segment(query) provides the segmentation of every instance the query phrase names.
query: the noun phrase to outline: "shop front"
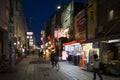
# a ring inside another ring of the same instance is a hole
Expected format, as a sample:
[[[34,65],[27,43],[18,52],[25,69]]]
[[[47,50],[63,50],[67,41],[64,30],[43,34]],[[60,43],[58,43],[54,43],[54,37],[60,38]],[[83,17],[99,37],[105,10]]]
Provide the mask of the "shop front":
[[[105,73],[108,73],[116,75],[120,75],[120,67],[119,69],[120,65],[120,39],[111,39],[109,40],[105,41],[107,42],[104,41],[100,42],[101,56],[101,60],[104,65],[105,63]]]
[[[115,36],[110,37],[100,38],[90,41],[88,41],[93,43],[83,43],[82,46],[83,51],[82,54],[82,63],[81,61],[80,67],[84,68],[84,69],[92,71],[90,70],[92,70],[92,66],[90,65],[93,61],[93,56],[91,55],[95,54],[98,54],[100,61],[104,64],[103,67],[103,73],[113,74],[116,75],[120,75],[120,67],[119,69],[120,65],[120,41],[119,37]]]
[[[67,59],[70,63],[71,62],[75,65],[79,65],[81,60],[82,54],[82,48],[80,43],[78,42],[75,41],[71,42],[63,44],[64,47],[62,48],[64,48],[63,51],[64,52],[66,52],[67,56],[66,57],[66,61]],[[64,56],[63,54],[62,57]]]
[[[99,56],[99,48],[98,47],[94,48],[94,43],[83,43],[81,44],[82,48],[82,58],[80,63],[80,67],[83,69],[87,70],[92,71],[93,69],[91,64],[93,63],[93,55],[96,54]]]

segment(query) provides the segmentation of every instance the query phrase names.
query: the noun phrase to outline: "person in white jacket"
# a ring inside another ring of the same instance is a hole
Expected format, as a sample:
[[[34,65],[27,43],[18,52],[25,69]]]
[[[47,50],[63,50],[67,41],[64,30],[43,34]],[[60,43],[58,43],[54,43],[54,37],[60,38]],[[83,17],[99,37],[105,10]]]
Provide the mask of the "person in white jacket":
[[[104,80],[103,79],[100,72],[100,59],[99,61],[98,56],[99,55],[95,54],[93,56],[94,59],[93,64],[94,73],[93,74],[93,80],[96,80],[96,74],[99,76],[100,80]]]

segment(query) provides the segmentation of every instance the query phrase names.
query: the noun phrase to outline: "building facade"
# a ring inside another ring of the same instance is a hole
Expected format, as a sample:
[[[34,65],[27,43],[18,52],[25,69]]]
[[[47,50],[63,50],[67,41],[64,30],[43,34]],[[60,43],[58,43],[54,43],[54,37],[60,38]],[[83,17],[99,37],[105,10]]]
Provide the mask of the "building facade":
[[[23,50],[23,48],[25,48],[26,40],[26,34],[27,28],[26,21],[24,15],[22,11],[21,4],[20,0],[12,0],[13,2],[12,7],[13,5],[13,15],[12,13],[13,17],[13,24],[14,22],[13,27],[13,28],[12,30],[10,26],[10,22],[11,16],[10,17],[11,13],[11,6],[9,1],[11,0],[1,0],[0,3],[0,59],[1,57],[0,62],[3,58],[2,57],[4,54],[7,58],[8,59],[9,59],[10,53],[10,43],[11,45],[10,40],[11,35],[10,37],[11,34],[10,31],[13,30],[13,31],[14,42],[11,44],[15,44],[13,46],[15,50],[19,48],[20,48],[21,54]],[[19,2],[19,7],[17,7],[18,5]],[[16,52],[15,53],[16,55]]]
[[[9,30],[9,11],[10,13],[9,1],[7,0],[1,0],[0,3],[0,56],[5,55],[9,56],[8,55],[9,49],[9,44],[8,46],[9,42],[8,38],[9,38],[8,34]]]
[[[104,71],[108,73],[114,74],[116,75],[120,74],[118,71],[119,71],[120,61],[119,57],[120,53],[120,49],[119,51],[120,45],[120,31],[118,30],[119,28],[120,23],[119,20],[120,13],[119,11],[120,7],[118,3],[119,3],[119,0],[114,1],[110,0],[111,1],[103,0],[89,0],[88,11],[87,9],[88,15],[88,39],[83,45],[91,44],[91,47],[88,52],[87,55],[89,55],[88,58],[89,60],[87,64],[87,69],[91,69],[90,64],[88,64],[92,62],[92,55],[94,54],[98,54],[100,59],[102,63],[106,65],[107,66],[103,69],[107,69],[102,71]],[[112,64],[115,63],[115,65]],[[111,71],[114,70],[114,72]]]

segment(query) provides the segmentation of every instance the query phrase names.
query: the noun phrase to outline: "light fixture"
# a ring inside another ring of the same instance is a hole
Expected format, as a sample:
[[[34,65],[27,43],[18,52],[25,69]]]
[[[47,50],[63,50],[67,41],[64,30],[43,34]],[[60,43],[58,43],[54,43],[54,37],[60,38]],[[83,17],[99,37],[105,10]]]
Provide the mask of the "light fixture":
[[[18,40],[17,42],[18,46],[20,43]]]
[[[111,43],[120,42],[120,39],[116,39],[112,40],[109,40],[108,43]]]
[[[16,43],[13,44],[16,45]]]
[[[27,39],[29,39],[29,36],[27,36]]]
[[[58,6],[57,9],[60,9],[61,7],[62,6]]]
[[[28,32],[25,34],[29,35],[33,35],[33,32]]]

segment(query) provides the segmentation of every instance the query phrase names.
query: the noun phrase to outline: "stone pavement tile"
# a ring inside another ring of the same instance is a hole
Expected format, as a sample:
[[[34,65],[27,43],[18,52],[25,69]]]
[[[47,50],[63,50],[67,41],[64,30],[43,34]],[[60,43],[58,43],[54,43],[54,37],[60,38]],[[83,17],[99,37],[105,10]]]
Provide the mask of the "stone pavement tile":
[[[92,80],[92,72],[85,71],[80,69],[80,67],[76,66],[73,65],[67,62],[59,62],[60,66],[60,70],[58,71],[57,71],[53,68],[52,67],[50,63],[51,62],[45,61],[44,61],[38,58],[38,56],[27,56],[27,58],[26,58],[18,64],[15,67],[16,71],[13,73],[0,74],[0,80]],[[118,78],[110,76],[104,76],[103,74],[104,80],[120,80],[120,78]]]
[[[61,72],[62,71],[66,74],[76,79],[77,80],[91,80],[93,75],[93,72],[85,71],[80,69],[80,67],[72,65],[71,63],[67,62],[59,62],[61,68]],[[105,80],[120,80],[120,77],[118,77],[107,75],[102,75],[104,79]],[[96,77],[98,78],[98,76]],[[98,79],[98,80],[99,80],[100,79]]]
[[[38,63],[38,59],[34,56],[35,57],[30,56],[26,58],[25,59],[15,66],[16,71],[14,73],[0,74],[0,80],[70,80],[64,75],[60,73],[62,72],[57,72],[56,70],[51,68],[51,65],[49,63],[40,61]]]

